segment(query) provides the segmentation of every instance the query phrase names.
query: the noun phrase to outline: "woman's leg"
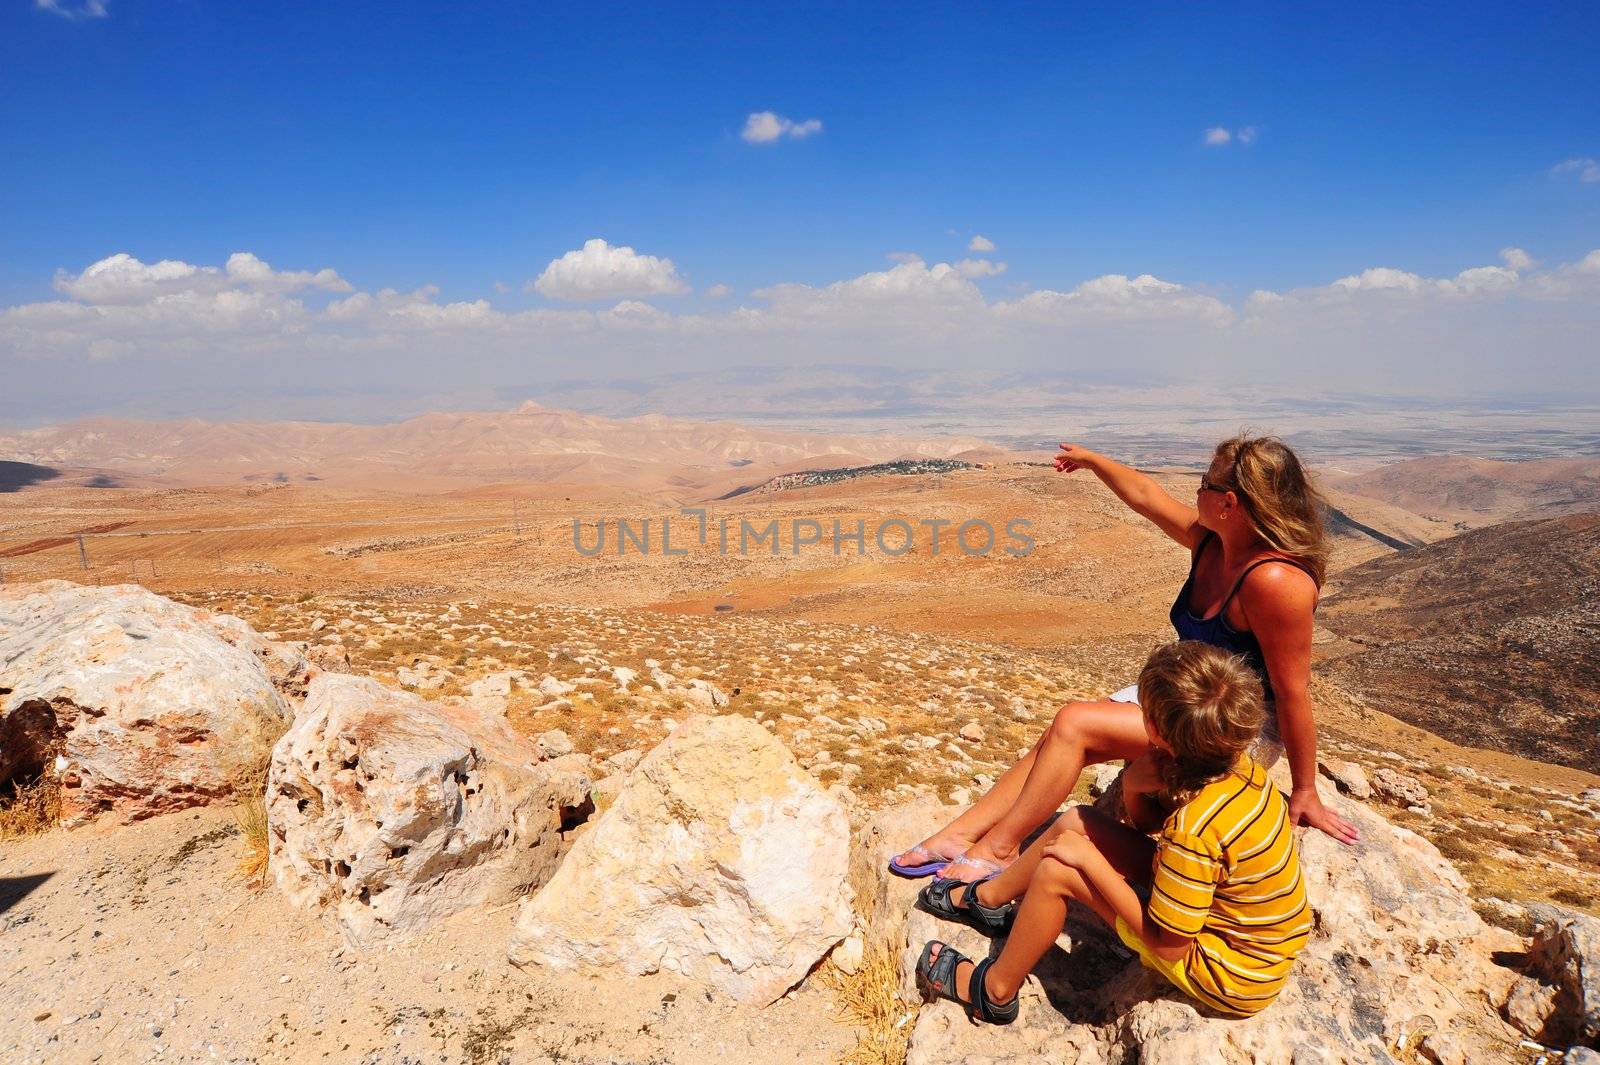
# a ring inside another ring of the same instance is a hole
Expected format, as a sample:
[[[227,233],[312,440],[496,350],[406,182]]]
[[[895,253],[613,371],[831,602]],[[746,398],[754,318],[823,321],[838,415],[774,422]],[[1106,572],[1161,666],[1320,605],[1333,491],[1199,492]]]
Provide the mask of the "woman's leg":
[[[1108,701],[1072,704],[1062,709],[1028,756],[998,781],[993,789],[946,830],[977,830],[977,836],[964,852],[967,857],[1004,866],[1016,860],[1024,839],[1055,812],[1073,789],[1084,766],[1110,760],[1136,758],[1148,749],[1149,743],[1142,713],[1136,704]],[[970,881],[984,874],[981,866],[965,864],[951,867],[944,875]]]
[[[1062,708],[1029,752],[966,811],[920,844],[932,852],[950,858],[963,854],[1005,864],[1014,859],[1024,838],[1047,819],[1071,793],[1083,766],[1103,761],[1134,758],[1149,748],[1142,713],[1136,704],[1105,700],[1069,704]],[[898,857],[912,865],[917,859],[908,852]]]

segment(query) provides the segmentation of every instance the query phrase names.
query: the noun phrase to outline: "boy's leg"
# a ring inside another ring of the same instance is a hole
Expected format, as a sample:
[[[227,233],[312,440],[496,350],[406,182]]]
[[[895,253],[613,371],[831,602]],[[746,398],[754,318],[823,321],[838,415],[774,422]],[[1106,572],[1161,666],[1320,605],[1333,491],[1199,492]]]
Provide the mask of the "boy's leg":
[[[1001,1004],[1014,998],[1026,977],[1058,937],[1064,925],[1070,900],[1092,908],[1109,926],[1115,927],[1117,914],[1108,901],[1076,869],[1043,852],[1050,842],[1065,832],[1078,832],[1088,837],[1122,875],[1133,883],[1149,883],[1155,844],[1149,837],[1090,807],[1076,806],[1061,817],[1010,869],[979,887],[979,900],[986,905],[997,905],[1006,899],[998,894],[1007,887],[1002,881],[1027,861],[1031,877],[1003,951],[989,970],[985,986],[991,1000]],[[969,971],[965,967],[957,973],[957,992],[970,1000]],[[992,897],[989,887],[1001,884]]]
[[[977,898],[983,905],[996,906],[1024,895],[1047,847],[1065,832],[1077,832],[1088,837],[1121,875],[1132,883],[1148,884],[1151,878],[1151,864],[1156,846],[1150,837],[1089,806],[1076,805],[1064,813],[1006,870],[979,886]],[[964,889],[952,892],[951,903],[959,906],[964,899]]]

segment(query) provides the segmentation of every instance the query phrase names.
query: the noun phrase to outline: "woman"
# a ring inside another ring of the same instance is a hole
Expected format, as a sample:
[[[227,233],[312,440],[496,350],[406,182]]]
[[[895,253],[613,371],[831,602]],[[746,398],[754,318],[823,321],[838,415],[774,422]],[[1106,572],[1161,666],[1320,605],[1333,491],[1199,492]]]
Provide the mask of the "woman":
[[[1288,811],[1294,825],[1313,827],[1348,845],[1359,840],[1354,827],[1322,804],[1316,789],[1316,736],[1308,690],[1313,616],[1327,562],[1318,495],[1294,452],[1276,438],[1240,435],[1219,444],[1192,506],[1176,501],[1149,476],[1085,448],[1064,443],[1055,461],[1057,471],[1090,470],[1132,509],[1192,552],[1191,571],[1169,614],[1179,639],[1208,642],[1243,657],[1261,676],[1269,707],[1258,756],[1268,766],[1285,750],[1293,779]],[[890,868],[903,876],[939,875],[969,882],[1004,869],[1017,858],[1024,840],[1061,806],[1086,765],[1116,760],[1131,761],[1151,750],[1134,685],[1105,700],[1070,704],[1061,709],[1028,754],[971,807],[940,831],[892,860]]]

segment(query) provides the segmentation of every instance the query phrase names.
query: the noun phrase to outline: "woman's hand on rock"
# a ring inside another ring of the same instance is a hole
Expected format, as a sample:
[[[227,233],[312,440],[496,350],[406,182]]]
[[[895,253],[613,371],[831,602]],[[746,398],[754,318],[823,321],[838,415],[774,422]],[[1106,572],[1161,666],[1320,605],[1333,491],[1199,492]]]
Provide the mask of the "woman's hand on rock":
[[[1294,827],[1308,826],[1316,829],[1346,845],[1352,845],[1360,841],[1359,831],[1353,825],[1323,804],[1319,794],[1314,789],[1302,790],[1297,789],[1289,797],[1288,810],[1291,823]]]
[[[1084,447],[1069,443],[1060,443],[1060,453],[1055,456],[1054,461],[1057,472],[1073,472],[1077,470],[1090,467],[1092,460],[1096,457],[1096,453]]]

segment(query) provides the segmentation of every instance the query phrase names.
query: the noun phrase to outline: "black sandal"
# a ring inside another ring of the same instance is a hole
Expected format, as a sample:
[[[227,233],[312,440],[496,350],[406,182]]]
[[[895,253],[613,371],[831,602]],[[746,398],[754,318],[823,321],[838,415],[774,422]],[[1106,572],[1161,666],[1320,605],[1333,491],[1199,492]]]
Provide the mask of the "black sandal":
[[[980,931],[988,933],[1003,933],[1009,928],[1016,914],[1017,902],[1011,901],[993,907],[983,904],[976,894],[978,885],[986,882],[998,874],[991,875],[968,884],[951,878],[937,877],[919,892],[918,904],[924,911],[942,919],[970,925]],[[951,899],[952,892],[962,885],[967,889],[961,904],[957,905]]]
[[[944,998],[963,1006],[970,1020],[999,1025],[1011,1024],[1019,1015],[1019,996],[1004,1004],[996,1004],[989,997],[984,984],[987,972],[995,959],[987,958],[974,964],[969,983],[970,1001],[960,998],[956,992],[956,970],[961,962],[970,960],[949,945],[934,939],[926,944],[919,959],[916,972],[919,985],[934,998]],[[936,959],[932,958],[932,950],[936,944],[941,948]]]

